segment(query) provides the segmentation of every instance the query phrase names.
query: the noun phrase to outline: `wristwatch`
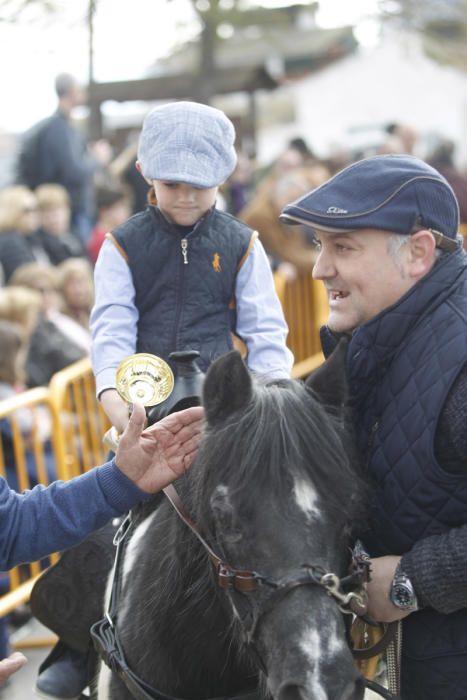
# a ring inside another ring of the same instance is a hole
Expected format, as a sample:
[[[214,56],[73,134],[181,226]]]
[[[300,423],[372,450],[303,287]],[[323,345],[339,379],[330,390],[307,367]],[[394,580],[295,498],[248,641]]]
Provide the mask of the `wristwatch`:
[[[418,600],[412,583],[409,577],[402,571],[400,560],[395,571],[394,577],[392,581],[390,592],[390,599],[393,605],[402,610],[408,612],[412,612],[418,610]]]

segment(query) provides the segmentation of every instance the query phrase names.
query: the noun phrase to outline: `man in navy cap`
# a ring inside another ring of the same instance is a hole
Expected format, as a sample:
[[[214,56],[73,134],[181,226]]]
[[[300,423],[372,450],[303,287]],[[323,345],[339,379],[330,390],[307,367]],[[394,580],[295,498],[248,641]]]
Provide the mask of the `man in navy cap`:
[[[316,189],[284,208],[282,220],[312,226],[319,254],[313,273],[328,289],[329,319],[321,334],[324,353],[328,356],[343,334],[349,337],[346,365],[350,401],[354,414],[358,443],[371,483],[371,505],[368,528],[361,537],[371,557],[372,580],[368,587],[370,615],[380,621],[403,620],[401,689],[404,700],[461,700],[467,699],[467,358],[467,263],[458,234],[458,205],[450,185],[436,170],[414,157],[402,155],[372,157],[353,164]]]

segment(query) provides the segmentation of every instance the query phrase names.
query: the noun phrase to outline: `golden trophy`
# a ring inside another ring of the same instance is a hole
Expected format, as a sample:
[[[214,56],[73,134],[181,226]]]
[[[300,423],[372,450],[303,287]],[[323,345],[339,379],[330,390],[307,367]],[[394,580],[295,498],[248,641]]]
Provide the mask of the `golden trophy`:
[[[153,407],[165,401],[173,391],[174,385],[174,375],[168,363],[158,356],[146,353],[138,353],[130,356],[121,362],[116,372],[116,389],[119,394],[129,405],[139,403],[146,407]],[[116,452],[120,436],[113,425],[105,434],[103,440],[105,445]]]

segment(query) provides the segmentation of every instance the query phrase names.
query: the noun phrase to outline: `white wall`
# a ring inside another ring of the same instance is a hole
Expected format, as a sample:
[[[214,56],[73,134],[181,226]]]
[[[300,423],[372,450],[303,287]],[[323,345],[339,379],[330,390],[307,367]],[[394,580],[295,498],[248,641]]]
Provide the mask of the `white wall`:
[[[357,126],[369,126],[394,121],[407,123],[416,128],[424,135],[434,132],[454,140],[458,145],[461,166],[467,164],[467,75],[456,69],[442,66],[426,57],[421,49],[417,36],[390,36],[381,41],[378,47],[370,50],[361,48],[354,54],[286,88],[295,104],[297,119],[296,124],[264,129],[258,136],[258,154],[260,162],[267,162],[279,152],[290,137],[299,135],[305,138],[319,155],[326,156],[334,143],[346,143],[348,129]]]

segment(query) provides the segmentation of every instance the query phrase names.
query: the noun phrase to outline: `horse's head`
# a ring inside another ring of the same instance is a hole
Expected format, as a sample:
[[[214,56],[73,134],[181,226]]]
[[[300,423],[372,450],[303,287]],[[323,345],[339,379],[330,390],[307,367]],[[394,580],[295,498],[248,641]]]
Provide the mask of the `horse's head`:
[[[198,460],[199,487],[195,496],[195,508],[198,524],[227,568],[227,578],[232,584],[226,591],[226,598],[240,638],[255,652],[264,673],[268,690],[276,700],[357,700],[363,697],[363,685],[355,668],[346,640],[343,616],[336,601],[319,582],[324,571],[334,573],[340,578],[346,575],[349,561],[349,523],[353,520],[358,480],[345,451],[339,421],[327,413],[314,392],[297,382],[284,380],[265,385],[253,380],[237,353],[231,353],[216,361],[209,370],[204,387],[204,402],[208,426]],[[232,569],[245,572],[255,590],[245,591],[240,576],[230,576]]]

